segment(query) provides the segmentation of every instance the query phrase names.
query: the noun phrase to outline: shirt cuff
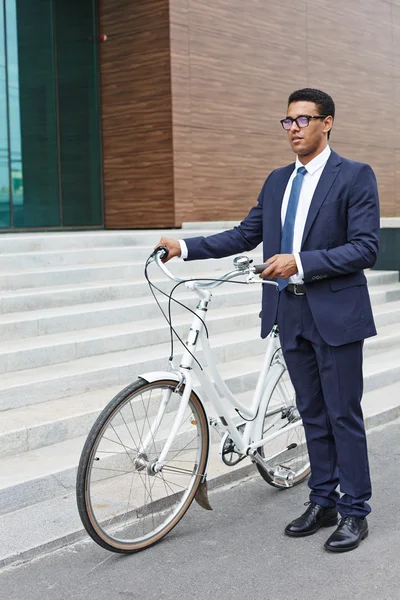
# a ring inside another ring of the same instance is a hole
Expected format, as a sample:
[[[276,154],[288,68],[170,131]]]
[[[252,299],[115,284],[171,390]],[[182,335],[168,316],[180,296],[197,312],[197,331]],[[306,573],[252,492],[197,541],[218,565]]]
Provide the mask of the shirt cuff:
[[[188,250],[186,242],[184,240],[178,239],[179,242],[181,250],[181,255],[180,257],[184,260],[186,260],[188,256]]]
[[[297,272],[296,276],[297,276],[303,280],[304,278],[304,273],[299,253],[294,253],[294,257],[296,262],[298,272]]]

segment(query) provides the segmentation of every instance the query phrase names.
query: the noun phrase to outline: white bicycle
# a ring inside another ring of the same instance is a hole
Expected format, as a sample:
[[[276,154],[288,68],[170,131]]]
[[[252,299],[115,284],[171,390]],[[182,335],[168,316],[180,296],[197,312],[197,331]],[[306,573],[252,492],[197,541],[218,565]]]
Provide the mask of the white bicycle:
[[[193,291],[199,297],[179,367],[174,367],[170,358],[169,370],[146,373],[124,389],[106,406],[92,427],[82,452],[77,475],[77,503],[83,525],[96,543],[113,552],[132,553],[153,545],[166,535],[183,518],[194,498],[203,508],[211,509],[208,499],[206,478],[210,444],[210,430],[215,429],[221,437],[219,452],[221,460],[231,467],[248,456],[267,483],[278,488],[289,488],[303,481],[309,473],[310,467],[302,422],[296,407],[295,396],[281,351],[277,325],[273,328],[268,339],[265,357],[251,405],[245,405],[232,394],[220,375],[209,344],[206,319],[213,288],[239,277],[247,284],[258,283],[277,285],[255,276],[264,270],[265,265],[253,266],[247,257],[236,257],[232,271],[217,279],[182,280],[174,276],[161,261],[167,250],[160,248],[153,253],[146,263],[146,277],[148,265],[154,260],[169,278]],[[196,357],[200,340],[209,374]],[[205,408],[206,399],[216,412],[217,417],[208,417]],[[194,388],[193,374],[198,378],[199,388]],[[168,321],[173,332],[169,310]]]

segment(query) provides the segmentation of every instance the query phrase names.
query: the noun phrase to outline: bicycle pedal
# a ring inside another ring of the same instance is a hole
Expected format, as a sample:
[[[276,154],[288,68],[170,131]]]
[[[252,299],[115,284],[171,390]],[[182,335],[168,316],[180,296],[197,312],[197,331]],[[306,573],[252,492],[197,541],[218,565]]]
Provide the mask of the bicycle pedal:
[[[279,486],[288,488],[293,486],[293,482],[295,474],[290,468],[284,465],[278,465],[274,472],[274,482]]]

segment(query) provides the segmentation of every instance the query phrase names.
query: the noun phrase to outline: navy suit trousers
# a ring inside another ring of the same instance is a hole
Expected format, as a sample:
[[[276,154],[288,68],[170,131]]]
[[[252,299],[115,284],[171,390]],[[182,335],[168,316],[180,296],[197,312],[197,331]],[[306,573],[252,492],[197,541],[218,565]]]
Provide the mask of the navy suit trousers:
[[[310,500],[327,507],[337,506],[341,515],[350,515],[365,517],[371,510],[367,501],[371,496],[371,487],[365,430],[361,405],[363,385],[362,360],[363,340],[339,346],[330,346],[322,338],[317,329],[309,307],[306,295],[296,296],[285,290],[280,293],[278,312],[278,324],[283,353],[296,394],[297,405],[304,424],[311,465],[311,475],[309,480]],[[336,489],[340,485],[341,496]]]

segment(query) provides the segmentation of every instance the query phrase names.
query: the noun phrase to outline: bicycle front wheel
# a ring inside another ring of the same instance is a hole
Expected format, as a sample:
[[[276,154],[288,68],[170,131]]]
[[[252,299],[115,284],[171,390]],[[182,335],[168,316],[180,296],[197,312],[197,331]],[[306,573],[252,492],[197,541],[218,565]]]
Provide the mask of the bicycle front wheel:
[[[206,415],[202,404],[196,394],[192,392],[180,427],[165,460],[163,469],[156,474],[151,467],[158,458],[174,422],[184,388],[177,389],[176,381],[165,380],[149,383],[140,379],[116,396],[102,412],[93,426],[82,452],[77,475],[77,500],[80,517],[86,530],[96,543],[112,552],[131,553],[151,546],[167,534],[181,519],[193,500],[206,468],[209,443],[209,434]]]
[[[263,421],[262,436],[266,441],[259,449],[259,453],[264,460],[265,468],[257,464],[259,472],[265,481],[276,488],[287,488],[299,484],[310,474],[310,466],[304,428],[296,404],[295,392],[282,356],[275,373],[275,377]]]

